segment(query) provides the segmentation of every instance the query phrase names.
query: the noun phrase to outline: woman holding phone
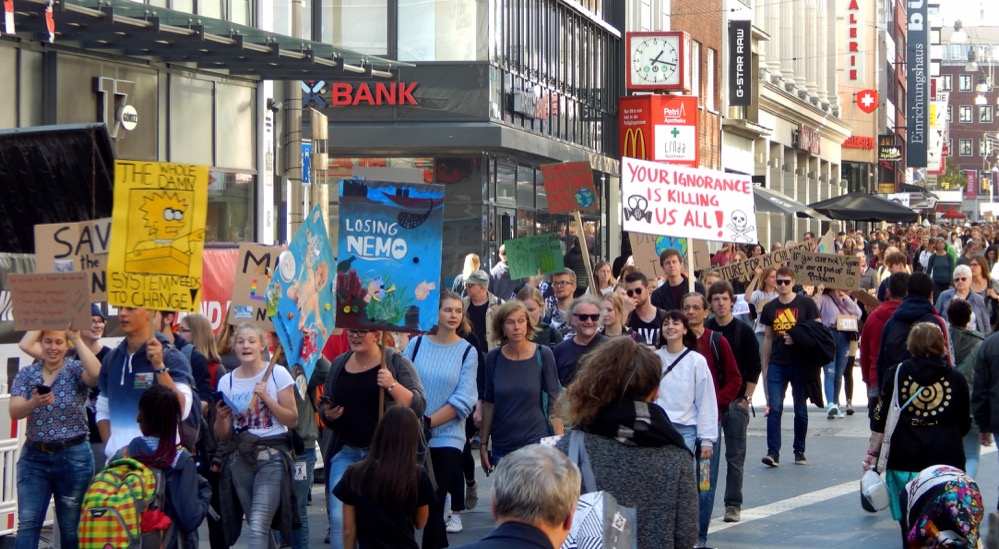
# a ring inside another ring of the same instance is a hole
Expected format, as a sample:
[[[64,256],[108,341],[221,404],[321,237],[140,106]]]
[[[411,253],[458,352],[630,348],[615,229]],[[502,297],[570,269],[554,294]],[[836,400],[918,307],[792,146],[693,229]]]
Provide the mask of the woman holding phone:
[[[89,442],[86,410],[89,388],[97,385],[101,364],[78,331],[28,331],[20,342],[22,348],[41,345],[42,359],[19,371],[11,384],[9,411],[13,421],[28,418],[26,440],[17,467],[18,533],[15,543],[16,549],[36,549],[39,545],[40,534],[50,499],[54,493],[56,515],[62,547],[76,547],[82,498],[94,471],[93,455]],[[70,340],[76,349],[78,360],[66,358]]]

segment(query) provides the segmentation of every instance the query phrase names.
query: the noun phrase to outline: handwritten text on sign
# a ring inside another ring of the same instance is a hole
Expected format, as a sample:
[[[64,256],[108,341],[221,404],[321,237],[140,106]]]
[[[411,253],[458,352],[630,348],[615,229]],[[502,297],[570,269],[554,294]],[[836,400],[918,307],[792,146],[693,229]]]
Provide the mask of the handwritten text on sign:
[[[752,278],[755,274],[757,268],[765,269],[771,267],[778,267],[791,261],[791,251],[782,249],[774,252],[765,254],[741,261],[719,267],[720,275],[723,280],[742,279]]]
[[[240,243],[234,281],[232,288],[230,324],[237,325],[249,321],[267,331],[273,331],[273,325],[267,314],[266,307],[266,293],[272,274],[277,266],[281,248],[252,243]]]
[[[727,241],[748,243],[757,241],[753,190],[750,176],[650,162],[626,157],[622,159],[622,193],[624,230],[657,235],[678,236],[713,241]]]
[[[92,301],[104,301],[106,297],[106,269],[111,230],[111,217],[97,220],[72,223],[40,224],[35,226],[36,272],[87,272],[89,279],[89,288]]]
[[[111,305],[191,312],[197,312],[201,284],[209,176],[208,167],[166,163],[122,161],[115,161],[112,231],[108,264],[108,301]]]
[[[15,330],[64,330],[71,325],[75,329],[88,329],[91,323],[90,310],[89,281],[88,274],[83,272],[45,273],[11,274],[7,275],[7,285],[11,292]]]
[[[505,248],[509,269],[509,275],[513,280],[533,276],[540,272],[547,274],[564,270],[564,262],[558,235],[553,233],[529,237],[525,237],[505,241]]]
[[[577,211],[597,211],[598,207],[592,173],[592,169],[588,161],[580,162],[545,164],[541,166],[550,213],[569,213]]]
[[[817,285],[821,284],[828,288],[847,290],[860,289],[860,274],[859,259],[854,256],[842,256],[830,254],[823,254],[804,251],[796,248],[792,252],[792,266],[795,270],[797,282],[803,285]]]

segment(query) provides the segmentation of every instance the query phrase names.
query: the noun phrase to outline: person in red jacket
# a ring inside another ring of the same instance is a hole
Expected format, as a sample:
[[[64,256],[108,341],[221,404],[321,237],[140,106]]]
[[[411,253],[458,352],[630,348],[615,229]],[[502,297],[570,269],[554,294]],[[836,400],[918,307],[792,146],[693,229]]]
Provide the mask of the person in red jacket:
[[[719,417],[740,394],[742,387],[742,377],[728,341],[719,333],[715,334],[704,326],[709,312],[709,303],[703,294],[693,292],[685,295],[681,301],[682,312],[686,318],[690,329],[698,339],[698,352],[705,357],[714,381]],[[719,466],[720,442],[721,436],[714,442],[709,474],[710,484],[709,490],[699,490],[699,519],[698,546],[705,546],[713,506]],[[723,431],[719,421],[719,432]]]
[[[860,340],[860,354],[861,376],[868,389],[869,413],[878,399],[880,384],[877,374],[877,362],[883,328],[907,294],[910,275],[905,272],[899,272],[891,275],[888,281],[887,300],[883,302],[870,314],[863,327]]]

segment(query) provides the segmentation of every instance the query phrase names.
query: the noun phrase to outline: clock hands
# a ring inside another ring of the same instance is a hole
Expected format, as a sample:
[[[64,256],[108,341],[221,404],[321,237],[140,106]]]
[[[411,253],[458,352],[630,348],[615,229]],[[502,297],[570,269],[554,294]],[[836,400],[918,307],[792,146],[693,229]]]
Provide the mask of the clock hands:
[[[653,64],[660,63],[668,66],[675,67],[677,63],[670,63],[659,58],[665,53],[662,49],[655,58],[648,60]]]

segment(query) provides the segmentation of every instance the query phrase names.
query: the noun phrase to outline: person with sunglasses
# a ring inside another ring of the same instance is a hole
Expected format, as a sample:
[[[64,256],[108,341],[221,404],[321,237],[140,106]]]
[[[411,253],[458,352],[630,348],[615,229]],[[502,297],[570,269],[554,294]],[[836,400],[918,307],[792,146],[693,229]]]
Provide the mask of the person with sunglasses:
[[[590,295],[584,295],[575,299],[570,307],[570,321],[573,327],[575,334],[557,345],[554,349],[554,353],[559,380],[563,387],[568,386],[575,377],[578,363],[582,357],[608,340],[607,336],[599,333],[602,305],[598,299]]]
[[[783,265],[776,271],[777,298],[767,303],[763,308],[760,317],[765,329],[761,364],[768,364],[766,381],[769,388],[770,411],[767,417],[767,453],[761,462],[770,467],[778,467],[781,444],[781,422],[784,398],[789,383],[792,391],[794,418],[793,450],[796,464],[807,464],[805,453],[805,439],[808,423],[808,413],[806,401],[806,389],[807,377],[803,369],[794,362],[791,347],[795,343],[787,332],[799,323],[811,320],[819,321],[820,315],[815,301],[811,298],[794,293],[795,274],[792,268]]]
[[[660,338],[662,330],[662,324],[665,318],[665,312],[651,303],[651,287],[646,276],[638,271],[626,275],[624,285],[628,298],[634,304],[634,309],[627,319],[627,326],[638,334],[638,340],[645,343],[652,348],[658,348],[660,344]]]
[[[411,360],[389,348],[384,349],[386,368],[380,368],[382,351],[380,344],[382,332],[356,329],[346,329],[350,349],[332,362],[317,411],[330,432],[323,448],[329,487],[336,487],[350,464],[361,461],[367,454],[380,416],[379,403],[379,392],[384,392],[386,409],[399,405],[410,407],[419,418],[425,416],[426,400],[423,385]],[[343,503],[331,493],[327,493],[330,524],[330,542],[333,549],[343,548]]]

